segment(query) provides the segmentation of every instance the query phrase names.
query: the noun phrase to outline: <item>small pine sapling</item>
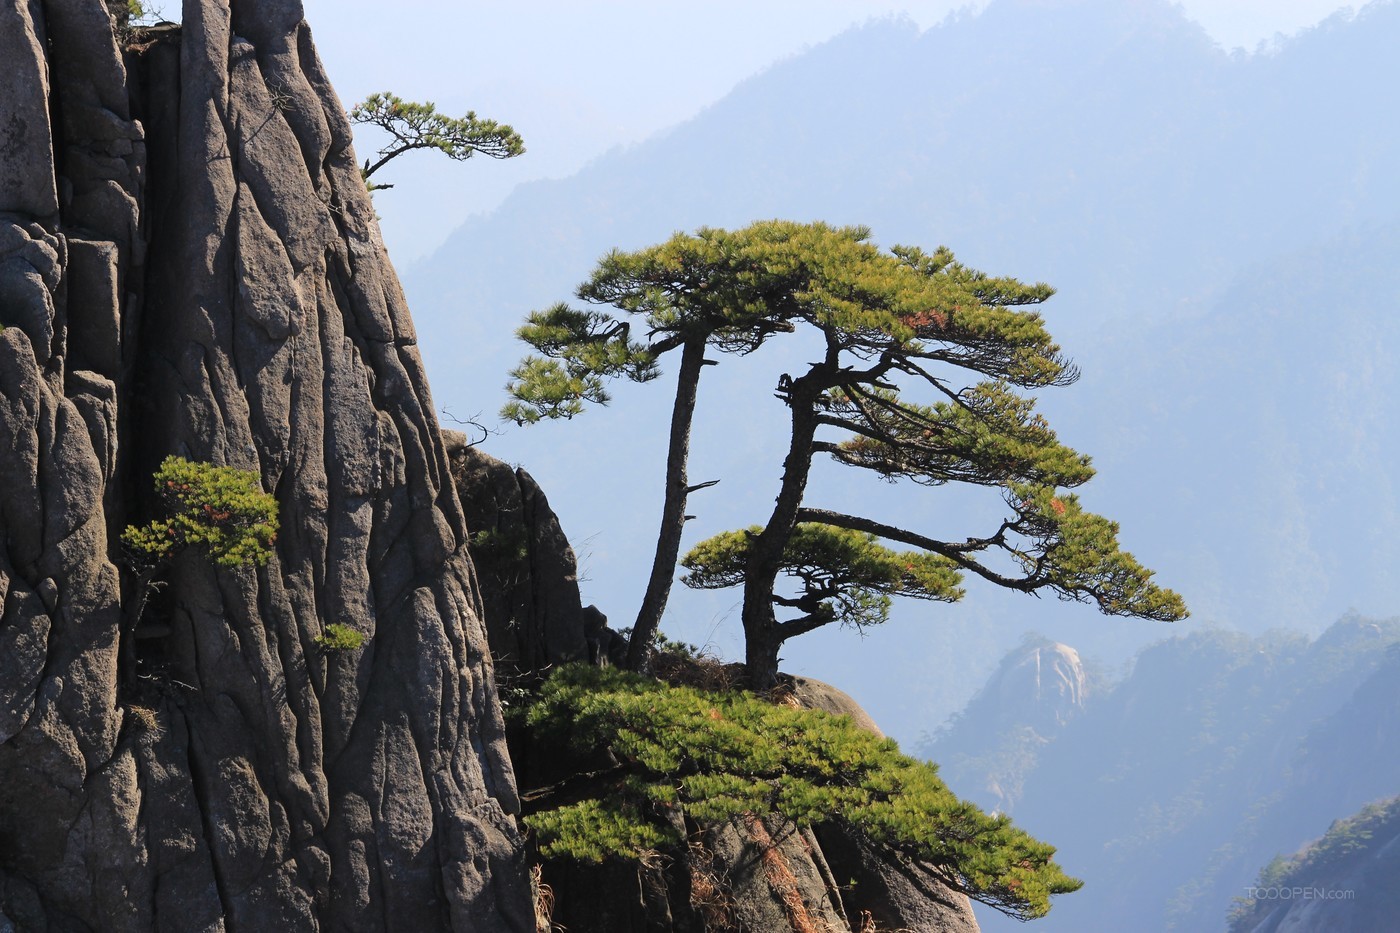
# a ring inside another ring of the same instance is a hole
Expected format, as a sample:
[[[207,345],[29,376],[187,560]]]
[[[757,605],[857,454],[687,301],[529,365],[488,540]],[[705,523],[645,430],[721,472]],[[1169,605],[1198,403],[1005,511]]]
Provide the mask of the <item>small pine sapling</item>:
[[[362,632],[348,625],[341,623],[331,623],[326,625],[323,634],[313,639],[314,643],[326,651],[330,652],[359,650],[364,644],[367,638]]]
[[[122,656],[129,676],[135,675],[134,632],[145,610],[154,578],[179,553],[191,547],[220,567],[263,566],[270,560],[279,525],[276,498],[263,491],[257,472],[194,462],[175,456],[165,458],[153,479],[163,515],[141,526],[131,525],[120,536],[127,565],[136,574],[123,634]]]

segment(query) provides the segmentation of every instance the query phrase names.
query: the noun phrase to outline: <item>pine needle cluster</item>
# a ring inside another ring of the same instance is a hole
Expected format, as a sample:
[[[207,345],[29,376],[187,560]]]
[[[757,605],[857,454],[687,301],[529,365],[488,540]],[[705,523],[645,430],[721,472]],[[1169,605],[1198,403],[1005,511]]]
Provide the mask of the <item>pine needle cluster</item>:
[[[195,547],[209,556],[218,566],[266,565],[278,530],[277,499],[263,491],[258,473],[225,466],[194,462],[175,456],[167,457],[153,477],[164,515],[142,526],[129,526],[120,538],[134,566],[139,569],[160,565],[186,547]]]

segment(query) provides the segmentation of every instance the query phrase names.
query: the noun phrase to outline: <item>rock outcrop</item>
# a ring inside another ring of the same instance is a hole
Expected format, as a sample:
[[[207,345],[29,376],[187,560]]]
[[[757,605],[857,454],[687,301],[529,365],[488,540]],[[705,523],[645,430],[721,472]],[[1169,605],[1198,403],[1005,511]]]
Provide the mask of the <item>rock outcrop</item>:
[[[381,244],[342,108],[320,66],[297,0],[186,0],[183,27],[146,33],[123,57],[102,0],[0,0],[0,525],[0,930],[533,930],[535,921],[515,817],[518,805],[460,508],[403,297]],[[191,553],[176,559],[147,606],[134,663],[120,660],[120,631],[136,627],[116,534],[155,508],[148,485],[156,464],[168,454],[255,471],[278,501],[283,529],[267,567],[221,569]],[[332,621],[364,635],[360,650],[329,652],[315,641]]]
[[[1095,694],[1091,679],[1075,648],[1037,637],[1030,639],[1004,657],[997,670],[960,716],[923,752],[942,764],[944,777],[954,789],[980,805],[1000,812],[1013,813],[1023,794],[1025,782],[1045,748],[1059,737],[1067,725],[1083,714]]]
[[[557,664],[587,659],[590,653],[587,635],[594,635],[596,657],[597,634],[589,631],[580,597],[575,554],[544,494],[529,472],[511,466],[468,444],[464,434],[445,431],[452,472],[464,509],[471,537],[471,550],[480,580],[484,618],[493,655],[505,672],[545,671]]]
[[[1007,714],[1022,717],[1022,721],[1043,737],[1050,737],[1084,710],[1088,691],[1088,679],[1077,651],[1067,645],[1056,643],[1034,643],[1026,646],[1003,663],[994,686],[998,708]]]

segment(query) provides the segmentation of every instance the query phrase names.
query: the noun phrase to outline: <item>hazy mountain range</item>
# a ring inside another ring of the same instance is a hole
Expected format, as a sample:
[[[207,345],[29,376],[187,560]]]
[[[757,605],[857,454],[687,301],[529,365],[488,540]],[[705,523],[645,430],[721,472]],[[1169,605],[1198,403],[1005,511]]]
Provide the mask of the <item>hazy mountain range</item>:
[[[1400,781],[1400,621],[1347,616],[1315,639],[1280,631],[1257,637],[1215,630],[1170,639],[1143,652],[1129,678],[1111,687],[1075,671],[1072,650],[1028,644],[1012,654],[959,718],[921,751],[939,761],[950,786],[989,809],[1008,810],[1020,826],[1059,847],[1058,859],[1086,888],[1057,900],[1049,916],[1035,925],[1043,931],[1221,931],[1235,898],[1242,898],[1272,857],[1293,852],[1369,802],[1395,795]],[[979,908],[979,920],[987,931],[1018,929],[1019,923]],[[1369,885],[1354,895],[1359,905],[1384,893]],[[1088,688],[1071,695],[1056,686],[1079,681]],[[1297,929],[1335,929],[1326,919]]]
[[[1397,604],[1396,492],[1388,474],[1398,449],[1392,406],[1400,293],[1400,126],[1392,119],[1400,72],[1400,5],[1375,3],[1353,18],[1338,16],[1262,55],[1227,54],[1166,0],[1003,0],[926,32],[892,21],[854,30],[756,76],[694,119],[648,142],[605,157],[570,179],[524,185],[496,212],[470,221],[405,278],[439,406],[493,421],[507,372],[523,350],[510,333],[527,311],[567,297],[609,247],[639,248],[682,228],[737,225],[768,216],[870,225],[879,243],[949,244],[971,266],[1058,286],[1045,312],[1051,328],[1085,372],[1080,383],[1041,400],[1065,440],[1094,456],[1102,474],[1083,492],[1090,506],[1123,522],[1125,544],[1186,597],[1196,614],[1185,626],[1224,625],[1256,632],[1279,625],[1312,632],[1350,607],[1382,616]],[[906,606],[862,643],[850,632],[820,632],[788,647],[788,666],[851,690],[894,735],[911,739],[961,705],[1025,629],[1037,629],[1115,664],[1168,631],[1145,623],[1102,619],[1091,610],[974,589],[962,607]],[[591,577],[584,592],[620,625],[631,624],[654,543],[669,386],[619,386],[611,409],[486,440],[485,450],[527,466],[550,496]],[[770,394],[779,374],[805,361],[806,347],[775,343],[752,358],[709,369],[701,390],[692,478],[724,481],[694,498],[690,541],[767,515],[782,457],[785,410]],[[989,513],[976,497],[882,485],[830,467],[816,475],[811,501],[903,520],[951,536],[982,531]],[[671,634],[738,655],[736,595],[677,593],[665,626]]]

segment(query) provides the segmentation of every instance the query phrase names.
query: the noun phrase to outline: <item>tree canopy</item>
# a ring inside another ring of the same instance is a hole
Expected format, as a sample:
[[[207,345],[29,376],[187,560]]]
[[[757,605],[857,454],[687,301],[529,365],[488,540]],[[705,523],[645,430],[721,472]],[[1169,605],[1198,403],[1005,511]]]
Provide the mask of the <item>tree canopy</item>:
[[[175,456],[166,457],[154,476],[154,484],[164,514],[143,526],[128,526],[121,539],[132,562],[141,568],[164,562],[186,547],[194,547],[207,554],[219,566],[234,567],[246,564],[264,565],[269,560],[278,529],[277,501],[262,489],[257,472],[194,462]]]
[[[135,631],[145,611],[154,577],[181,551],[193,548],[221,567],[262,566],[270,560],[279,525],[276,497],[263,491],[258,472],[191,461],[172,455],[163,461],[153,478],[162,514],[144,525],[129,525],[120,536],[127,564],[134,573],[124,605],[125,618],[121,638],[121,662],[127,682],[136,676]]]
[[[884,621],[891,596],[956,600],[966,572],[1007,588],[1093,602],[1106,613],[1172,621],[1186,614],[1180,597],[1151,583],[1151,573],[1117,545],[1117,525],[1084,510],[1070,490],[1094,475],[1088,458],[1061,443],[1026,391],[1068,385],[1078,377],[1034,309],[1054,293],[1050,286],[992,277],[958,263],[948,249],[877,248],[866,228],[765,220],[735,232],[706,228],[633,253],[611,252],[577,293],[584,301],[615,306],[631,319],[559,305],[532,316],[518,334],[540,352],[513,371],[506,416],[522,422],[577,415],[585,402],[607,402],[606,379],[654,380],[659,356],[678,347],[689,347],[678,376],[661,538],[649,588],[663,591],[660,603],[648,600],[633,632],[648,640],[632,652],[645,651],[665,603],[684,519],[689,431],[706,347],[739,354],[754,351],[773,335],[808,327],[820,337],[823,351],[804,373],[778,377],[777,394],[789,409],[792,429],[774,509],[765,525],[711,538],[685,557],[688,584],[702,588],[743,585],[746,662],[755,685],[772,683],[782,641],[834,620],[859,626]],[[983,536],[946,538],[804,503],[807,480],[818,453],[886,479],[930,486],[958,483],[999,489],[1010,514]],[[776,588],[780,574],[798,581],[798,595],[785,595]],[[883,538],[920,550],[899,554],[880,543]],[[631,338],[634,321],[646,328],[646,343]],[[798,615],[778,621],[774,609],[797,609]]]
[[[892,595],[951,603],[964,595],[955,563],[942,556],[918,551],[895,551],[882,545],[874,534],[816,523],[797,524],[785,548],[782,572],[800,585],[800,592],[795,598],[774,594],[775,604],[802,611],[804,615],[792,621],[790,631],[799,627],[815,628],[833,621],[859,628],[887,621]],[[689,572],[681,579],[689,586],[708,590],[743,585],[752,543],[763,530],[759,525],[744,530],[728,532],[709,538],[691,550],[681,562]]]

